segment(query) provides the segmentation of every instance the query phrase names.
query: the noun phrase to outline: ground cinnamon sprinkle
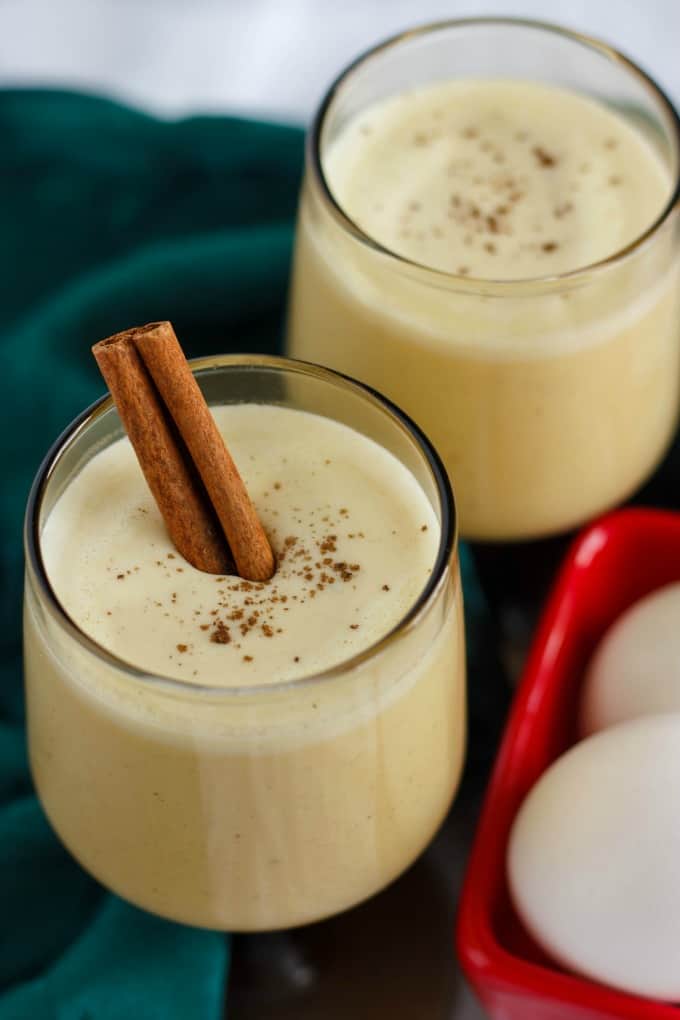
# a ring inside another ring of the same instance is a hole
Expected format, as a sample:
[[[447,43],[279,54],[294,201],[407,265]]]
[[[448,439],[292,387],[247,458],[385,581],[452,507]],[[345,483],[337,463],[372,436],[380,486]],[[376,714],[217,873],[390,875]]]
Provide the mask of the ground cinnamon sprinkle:
[[[319,546],[320,553],[337,552],[337,535],[329,533]]]
[[[231,636],[229,628],[222,620],[217,620],[210,638],[211,642],[218,644],[227,644],[231,643]]]
[[[276,581],[255,583],[240,579],[216,589],[217,601],[215,607],[207,611],[213,619],[211,623],[199,622],[206,610],[195,610],[194,615],[199,617],[198,626],[204,632],[210,630],[210,642],[224,645],[233,644],[231,632],[225,620],[237,624],[241,638],[247,638],[257,628],[264,638],[271,639],[285,632],[274,615],[280,605],[280,612],[289,612],[286,604],[290,598],[303,605],[305,597],[280,593],[279,581],[286,576],[301,578],[307,586],[301,594],[311,599],[335,584],[337,579],[349,584],[361,568],[360,563],[333,559],[332,553],[337,551],[338,536],[334,533],[327,533],[318,538],[314,538],[316,525],[311,523],[311,541],[318,551],[316,557],[298,535],[289,534],[284,538],[277,553],[279,568]],[[346,518],[351,510],[347,507],[341,507],[335,512],[341,517]],[[331,516],[311,513],[313,518],[331,521]],[[241,595],[247,595],[238,606],[232,603]],[[217,581],[225,582],[226,578],[219,577]]]
[[[289,626],[284,629],[282,613],[287,613],[292,602],[302,605],[315,598],[332,598],[338,582],[355,586],[363,565],[354,557],[336,558],[340,542],[337,532],[330,530],[351,513],[351,507],[323,507],[299,512],[305,516],[299,520],[304,530],[299,534],[286,534],[275,543],[278,568],[277,575],[268,582],[254,582],[229,575],[215,575],[216,585],[210,588],[212,604],[185,605],[176,620],[179,626],[194,620],[197,634],[204,634],[212,644],[234,649],[245,663],[254,662],[254,643],[266,638],[269,642],[291,631]],[[183,591],[181,601],[176,591],[168,595],[173,606],[186,603],[197,591]],[[176,651],[182,655],[193,652],[197,646],[188,641],[175,644]],[[350,549],[355,550],[353,543],[366,538],[365,532],[352,532]],[[355,615],[356,622],[346,621],[345,626],[355,632],[361,628]],[[281,591],[282,587],[290,583],[301,586],[296,591]],[[357,610],[358,604],[345,607],[350,613]],[[426,530],[428,525],[417,525],[415,531]],[[167,563],[168,553],[163,560],[150,561],[159,564]],[[292,662],[300,662],[300,655],[291,656]],[[385,584],[382,590],[389,591],[389,585]],[[206,599],[203,590],[199,598]],[[349,536],[343,535],[343,544]]]
[[[540,166],[547,168],[554,167],[557,163],[557,159],[549,153],[541,146],[534,146],[532,149],[532,154],[534,155]]]

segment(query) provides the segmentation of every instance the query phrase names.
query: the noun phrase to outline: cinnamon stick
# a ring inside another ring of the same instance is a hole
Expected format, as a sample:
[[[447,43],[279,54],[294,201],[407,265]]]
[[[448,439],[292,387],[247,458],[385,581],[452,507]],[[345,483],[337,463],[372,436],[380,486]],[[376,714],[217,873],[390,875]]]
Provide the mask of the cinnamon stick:
[[[108,385],[148,483],[178,552],[197,568],[215,574],[231,572],[230,548],[240,576],[249,580],[264,581],[273,575],[275,563],[271,548],[244,485],[188,365],[170,323],[163,322],[126,330],[94,345],[93,353]]]
[[[130,329],[99,342],[92,349],[98,365],[108,386],[152,494],[158,506],[175,547],[185,559],[198,569],[212,573],[227,573],[233,566],[227,545],[216,517],[206,497],[196,473],[182,449],[170,418],[134,345],[136,329]]]
[[[233,556],[238,574],[244,578],[257,581],[268,580],[274,572],[275,560],[268,540],[242,480],[188,364],[171,324],[167,322],[159,322],[140,328],[135,335],[135,345],[186,445],[224,532]]]

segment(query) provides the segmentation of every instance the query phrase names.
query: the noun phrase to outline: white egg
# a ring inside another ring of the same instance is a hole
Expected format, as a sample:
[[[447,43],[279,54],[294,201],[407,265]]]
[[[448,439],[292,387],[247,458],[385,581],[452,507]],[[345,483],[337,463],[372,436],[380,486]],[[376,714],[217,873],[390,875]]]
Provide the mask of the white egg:
[[[680,584],[676,583],[659,589],[637,602],[619,617],[602,639],[587,670],[581,704],[580,721],[581,732],[586,735],[635,717],[675,711],[680,713]]]
[[[633,720],[597,734],[574,746],[547,770],[527,796],[515,820],[509,841],[507,863],[510,892],[519,916],[539,945],[564,967],[624,991],[661,1000],[680,1001],[680,714]]]

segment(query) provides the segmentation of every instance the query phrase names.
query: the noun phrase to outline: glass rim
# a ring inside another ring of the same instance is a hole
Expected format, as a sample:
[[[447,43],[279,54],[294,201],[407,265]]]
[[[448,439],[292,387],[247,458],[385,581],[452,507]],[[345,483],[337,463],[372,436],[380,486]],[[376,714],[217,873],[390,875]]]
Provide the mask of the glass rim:
[[[481,292],[502,295],[521,288],[547,290],[578,281],[585,275],[608,269],[621,263],[652,239],[668,221],[680,202],[680,116],[674,104],[658,83],[632,59],[604,40],[552,22],[529,18],[494,16],[474,16],[433,21],[394,34],[363,51],[338,74],[326,90],[313,118],[307,135],[306,152],[307,169],[311,170],[323,200],[340,226],[357,241],[381,255],[426,277],[439,285],[448,282],[469,293]],[[326,119],[334,100],[343,86],[364,65],[386,52],[413,40],[454,29],[495,26],[532,29],[559,36],[595,52],[604,59],[622,67],[642,84],[666,113],[678,163],[670,196],[657,216],[648,227],[627,244],[601,259],[565,272],[539,276],[501,279],[463,275],[436,268],[401,255],[384,245],[362,229],[348,214],[334,195],[327,180],[321,157],[321,138]]]
[[[61,603],[51,583],[43,560],[39,527],[40,512],[54,472],[63,457],[92,424],[114,407],[110,394],[105,394],[86,408],[65,428],[51,445],[37,471],[29,492],[24,521],[24,548],[26,565],[39,589],[43,605],[60,628],[96,659],[124,674],[132,681],[150,685],[160,691],[198,696],[209,694],[223,700],[242,700],[248,697],[265,697],[338,679],[380,656],[398,639],[408,633],[416,626],[435,599],[449,569],[456,565],[458,544],[457,515],[450,480],[437,451],[419,426],[395,404],[376,390],[344,374],[313,363],[276,355],[250,354],[217,354],[191,359],[189,363],[195,375],[232,367],[254,371],[258,369],[297,374],[323,380],[333,385],[340,385],[371,404],[394,423],[414,443],[430,471],[438,496],[441,515],[440,539],[430,576],[414,602],[387,633],[364,649],[328,668],[290,680],[229,687],[215,684],[195,683],[142,669],[105,648],[76,623]]]

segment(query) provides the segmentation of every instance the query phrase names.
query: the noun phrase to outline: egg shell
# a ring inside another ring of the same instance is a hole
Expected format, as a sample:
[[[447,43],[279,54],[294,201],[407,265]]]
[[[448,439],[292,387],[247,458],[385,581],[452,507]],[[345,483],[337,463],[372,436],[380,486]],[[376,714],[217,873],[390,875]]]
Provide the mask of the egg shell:
[[[587,977],[631,993],[662,1000],[680,1001],[680,715],[670,714],[626,722],[583,740],[558,759],[540,778],[522,804],[511,831],[507,859],[509,888],[517,913],[534,939],[556,962]]]
[[[641,716],[680,711],[680,583],[673,583],[657,590],[637,602],[621,615],[608,630],[598,646],[586,673],[580,711],[580,731],[585,736],[623,721]]]

